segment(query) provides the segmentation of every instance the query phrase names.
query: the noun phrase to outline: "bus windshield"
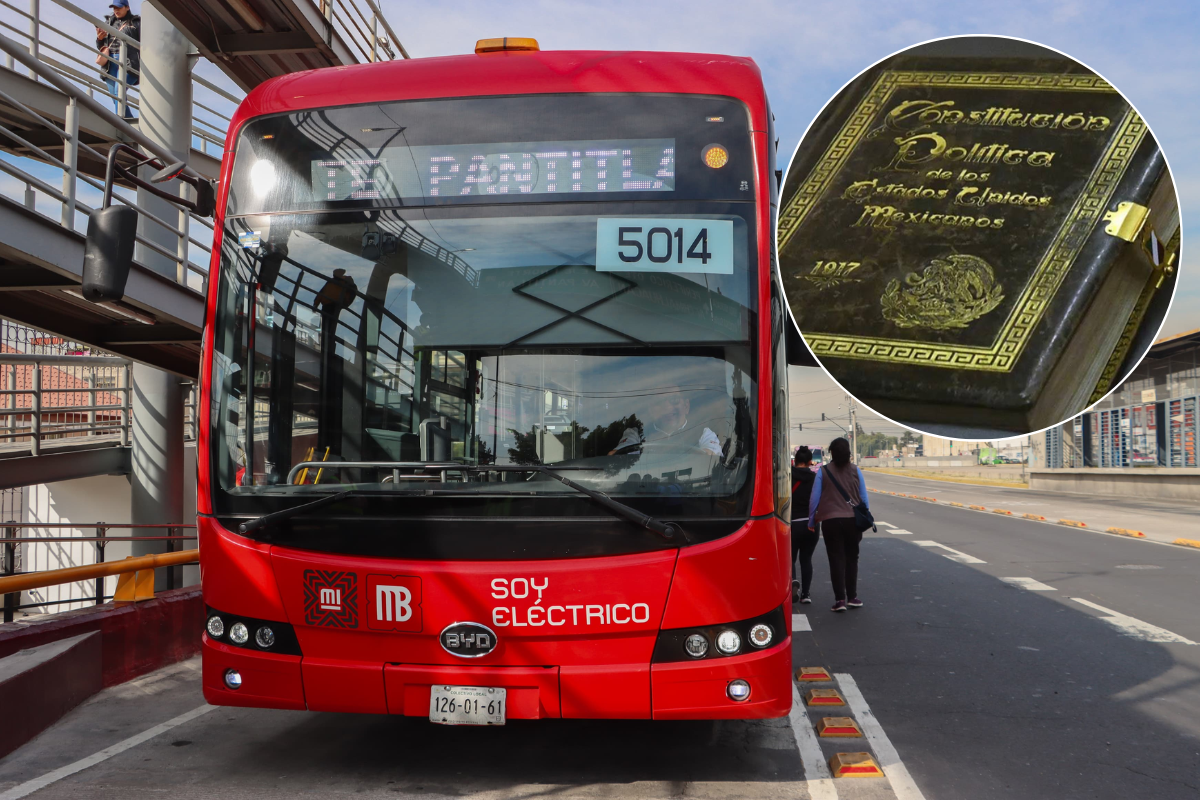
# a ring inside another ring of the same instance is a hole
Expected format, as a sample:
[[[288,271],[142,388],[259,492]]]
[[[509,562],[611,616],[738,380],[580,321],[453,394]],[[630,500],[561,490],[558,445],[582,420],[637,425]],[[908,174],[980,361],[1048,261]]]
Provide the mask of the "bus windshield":
[[[351,487],[378,495],[378,514],[396,513],[431,496],[535,498],[574,491],[542,473],[513,471],[513,465],[543,465],[651,513],[745,515],[748,503],[755,424],[756,209],[730,175],[750,161],[745,111],[728,99],[676,98],[636,125],[613,113],[616,100],[644,107],[642,97],[569,98],[596,127],[585,140],[578,129],[549,124],[556,98],[508,98],[390,104],[275,117],[249,124],[240,138],[222,242],[212,373],[212,462],[217,513],[257,514]],[[317,135],[316,116],[324,127],[383,138],[370,145]],[[718,135],[702,126],[710,116],[742,120]],[[382,114],[408,141],[375,130]],[[479,122],[465,142],[455,114]],[[717,168],[704,162],[715,143],[727,160]],[[514,123],[512,104],[525,104],[526,118]],[[694,163],[679,166],[682,143]]]

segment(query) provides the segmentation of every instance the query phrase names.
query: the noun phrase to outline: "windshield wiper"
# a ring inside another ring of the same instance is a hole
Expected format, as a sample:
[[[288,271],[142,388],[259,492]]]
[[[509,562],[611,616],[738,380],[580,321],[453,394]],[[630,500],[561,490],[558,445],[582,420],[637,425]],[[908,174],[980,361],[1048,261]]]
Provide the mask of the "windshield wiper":
[[[267,514],[242,523],[237,527],[240,533],[245,534],[274,523],[280,522],[299,514],[326,506],[347,498],[356,494],[366,494],[360,490],[351,489],[322,497],[314,501]]]
[[[471,468],[481,471],[527,471],[541,473],[588,497],[617,516],[628,520],[660,536],[665,540],[672,541],[679,537],[688,542],[692,541],[691,537],[679,526],[673,523],[658,520],[614,499],[603,493],[590,489],[543,465],[483,465]]]
[[[405,467],[431,467],[435,469],[456,470],[475,472],[501,471],[520,472],[537,472],[558,481],[569,488],[588,497],[617,516],[628,520],[670,542],[679,537],[688,542],[692,541],[691,537],[678,525],[656,519],[612,498],[605,494],[588,488],[543,465],[473,465],[409,462],[305,462],[292,468],[289,478],[299,469],[306,465],[364,467],[368,466]],[[240,524],[238,530],[244,534],[303,513],[329,505],[351,496],[375,493],[352,489],[323,497],[314,501],[267,514]],[[590,467],[565,467],[565,469],[599,469]]]

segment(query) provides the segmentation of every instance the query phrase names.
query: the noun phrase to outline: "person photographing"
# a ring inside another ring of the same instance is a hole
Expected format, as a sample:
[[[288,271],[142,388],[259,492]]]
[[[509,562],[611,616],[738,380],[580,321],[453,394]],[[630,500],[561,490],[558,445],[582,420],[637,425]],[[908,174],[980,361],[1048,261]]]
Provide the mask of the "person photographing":
[[[114,110],[120,113],[120,103],[117,85],[120,77],[120,58],[121,50],[125,43],[120,38],[97,26],[96,31],[96,45],[99,52],[96,61],[106,75],[104,81],[113,100]],[[140,16],[132,13],[128,0],[114,0],[110,6],[113,13],[105,17],[106,23],[134,41],[140,42]],[[125,80],[126,86],[137,86],[139,82],[140,60],[139,49],[130,46],[127,56],[127,69]],[[126,119],[133,119],[134,116],[127,103],[124,115]]]
[[[849,441],[842,436],[830,443],[831,462],[823,466],[816,475],[809,502],[808,529],[813,532],[820,523],[829,562],[831,582],[836,597],[831,611],[840,612],[863,605],[857,594],[859,547],[865,527],[871,527],[865,479],[860,469],[851,463]],[[868,520],[865,526],[861,528],[857,518],[865,516]]]

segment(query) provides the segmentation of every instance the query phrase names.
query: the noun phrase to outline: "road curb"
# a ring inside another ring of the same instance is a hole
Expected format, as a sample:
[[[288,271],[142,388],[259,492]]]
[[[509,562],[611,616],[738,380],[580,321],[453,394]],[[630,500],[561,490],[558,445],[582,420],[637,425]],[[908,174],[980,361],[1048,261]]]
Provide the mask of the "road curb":
[[[1109,527],[1106,532],[1110,533],[1139,538],[1145,538],[1146,534],[1141,531],[1117,527]]]
[[[1089,526],[1086,522],[1064,518],[1053,520],[1041,515],[1029,513],[1018,515],[1013,511],[998,508],[990,509],[985,506],[943,500],[943,505],[976,511],[1042,522],[1049,524],[1142,539],[1156,542],[1200,549],[1200,540],[1178,538],[1171,542],[1152,539],[1143,531],[1113,526],[1102,531],[1096,527]],[[871,492],[930,502],[938,502],[935,498],[876,489],[867,489]]]

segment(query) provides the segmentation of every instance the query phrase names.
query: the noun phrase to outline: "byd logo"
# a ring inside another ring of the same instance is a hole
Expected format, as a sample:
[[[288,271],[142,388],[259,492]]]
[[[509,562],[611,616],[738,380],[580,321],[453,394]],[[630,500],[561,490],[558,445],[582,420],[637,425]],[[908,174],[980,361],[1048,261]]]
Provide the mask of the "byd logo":
[[[422,628],[421,591],[421,578],[412,576],[367,575],[367,627],[372,630],[387,631],[420,632]]]
[[[441,632],[439,639],[441,646],[448,652],[459,657],[470,658],[481,657],[491,652],[497,644],[497,637],[492,630],[481,624],[473,622],[458,622],[450,625]]]

